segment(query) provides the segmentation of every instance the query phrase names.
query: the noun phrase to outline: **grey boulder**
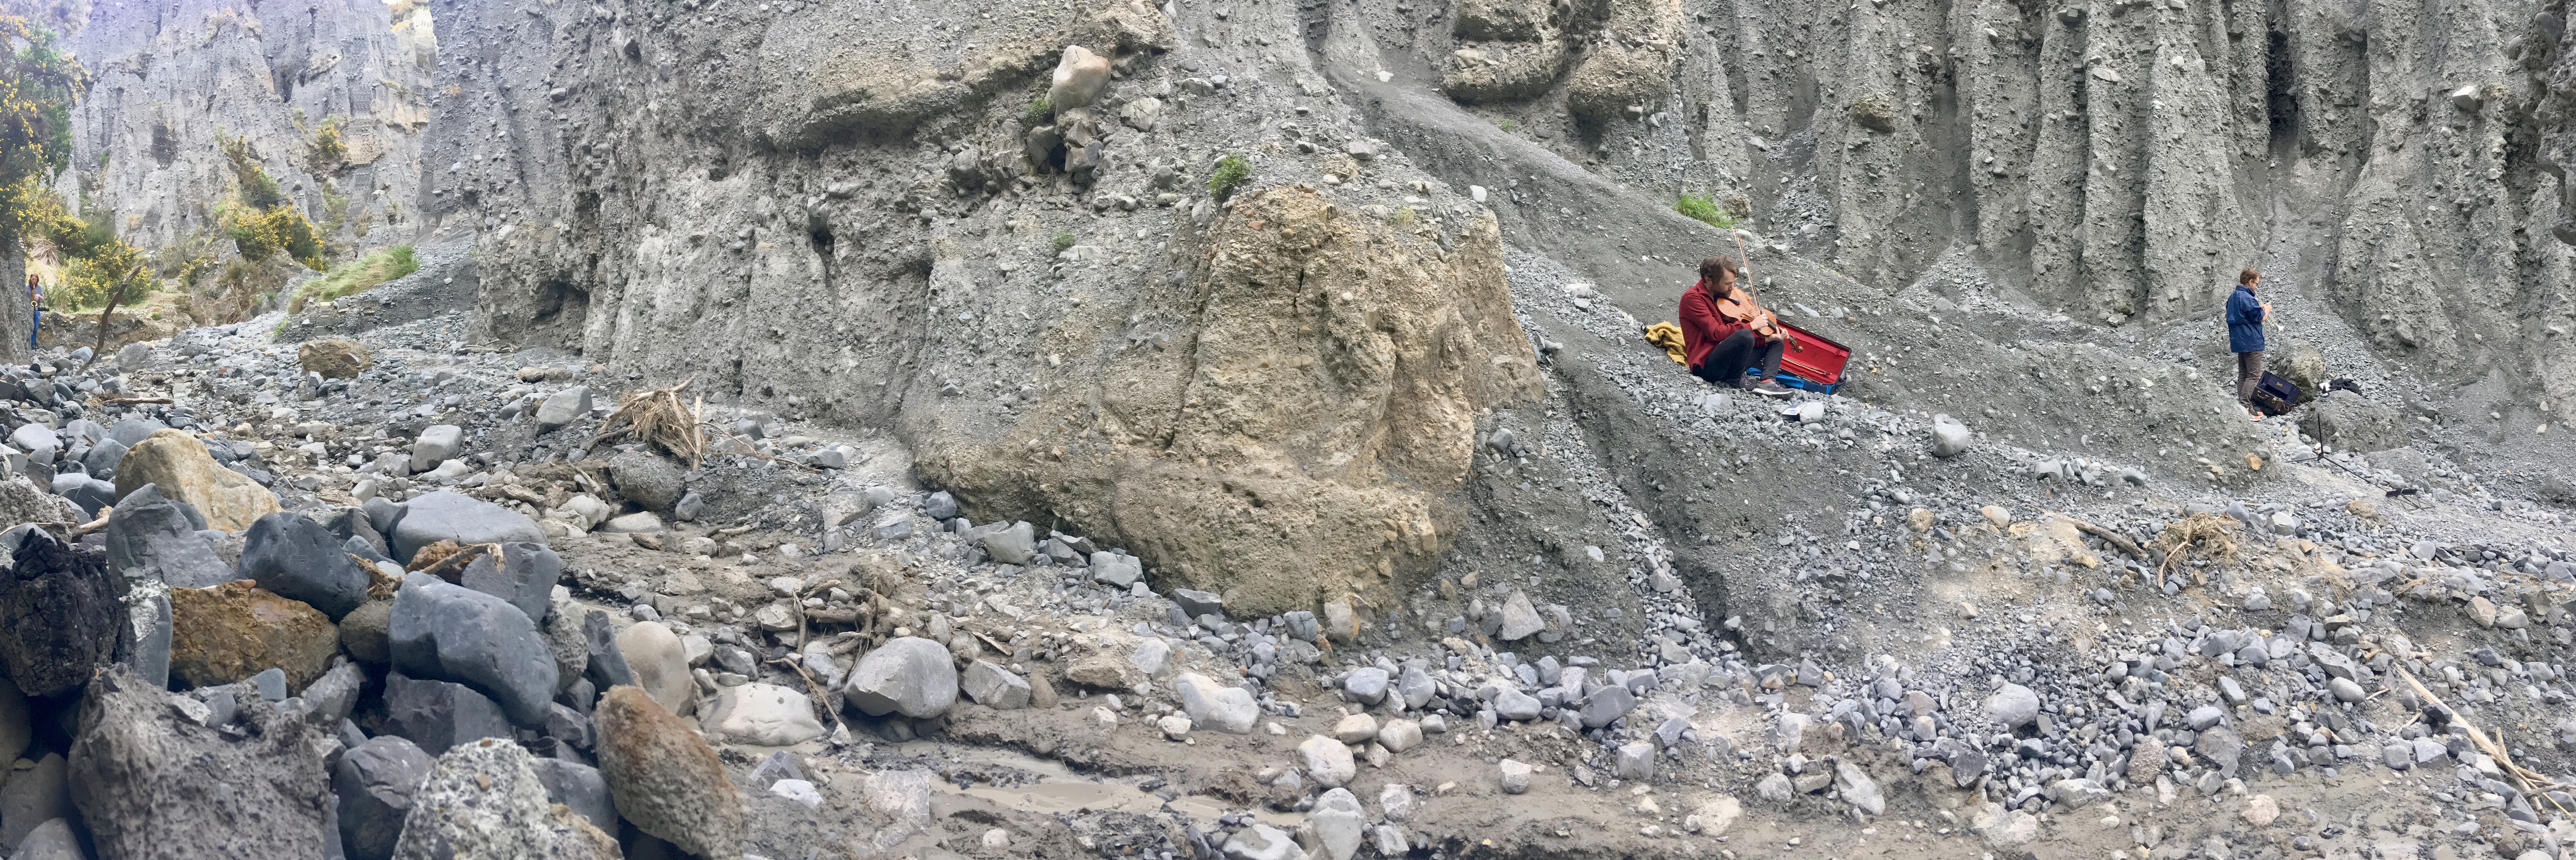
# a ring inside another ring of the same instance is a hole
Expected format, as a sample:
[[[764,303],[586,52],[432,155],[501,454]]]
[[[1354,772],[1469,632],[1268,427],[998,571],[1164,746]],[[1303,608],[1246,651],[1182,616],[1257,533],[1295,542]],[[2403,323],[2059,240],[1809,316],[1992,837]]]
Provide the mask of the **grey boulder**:
[[[469,589],[498,597],[517,608],[533,622],[543,622],[550,611],[552,591],[560,579],[563,566],[561,557],[544,543],[520,541],[501,544],[499,553],[485,553],[466,565],[458,583]]]
[[[198,531],[208,528],[205,519],[192,505],[164,498],[155,485],[147,484],[121,498],[110,516],[104,539],[108,564],[129,582],[157,580],[175,588],[206,588],[234,579],[235,567],[225,564]]]
[[[557,680],[557,667],[551,652],[528,615],[499,597],[445,582],[433,576],[417,572],[407,575],[391,607],[388,634],[395,669],[415,678],[449,681],[466,685],[492,698],[517,726],[542,727]]]
[[[384,734],[343,752],[332,773],[332,788],[338,799],[338,824],[343,848],[349,860],[390,860],[414,795],[435,764],[435,759],[408,739]]]
[[[1033,559],[1036,547],[1032,525],[1025,521],[1018,521],[1005,528],[986,534],[982,537],[982,545],[995,561],[1005,564],[1026,565]]]
[[[944,713],[957,697],[960,685],[948,649],[938,643],[920,637],[903,637],[890,640],[859,660],[842,691],[845,699],[854,707],[873,717],[897,712],[913,718],[928,718]]]
[[[1032,693],[1029,683],[1018,675],[991,662],[979,659],[972,662],[962,676],[961,687],[966,696],[978,703],[999,710],[1014,710],[1027,707]]]
[[[1546,625],[1525,593],[1516,589],[1507,597],[1502,609],[1502,623],[1498,634],[1504,641],[1516,641],[1541,631]]]
[[[590,412],[593,407],[592,391],[586,386],[574,386],[559,391],[545,398],[536,409],[535,418],[541,434],[569,424]]]
[[[430,755],[442,754],[453,746],[486,737],[514,737],[514,730],[498,703],[463,685],[440,681],[410,679],[398,671],[387,675],[385,698],[387,731],[413,742]]]
[[[1984,703],[1988,716],[2008,729],[2016,729],[2037,720],[2040,704],[2035,692],[2024,686],[2007,683]]]
[[[94,519],[101,508],[112,504],[116,500],[114,484],[94,477],[81,471],[65,471],[56,474],[51,483],[52,492],[69,500],[80,508],[86,514]]]
[[[537,758],[531,763],[539,782],[543,785],[550,801],[566,806],[604,832],[615,833],[617,817],[606,782],[596,768],[578,762],[555,758]]]
[[[1587,729],[1601,728],[1623,717],[1637,705],[1637,697],[1624,685],[1607,685],[1595,691],[1585,699],[1580,712],[1580,720]]]
[[[85,472],[98,479],[112,482],[115,470],[124,454],[129,450],[129,446],[111,439],[103,441],[89,449],[82,457],[81,462]]]
[[[610,460],[610,476],[619,494],[651,511],[670,513],[686,491],[684,484],[685,473],[679,465],[667,458],[641,450],[620,453]]]
[[[588,653],[584,671],[585,678],[591,681],[597,691],[620,685],[633,685],[637,682],[617,640],[617,633],[605,612],[591,609],[582,620],[582,630]]]
[[[323,527],[298,514],[281,512],[261,516],[247,532],[235,577],[254,580],[258,587],[277,595],[309,604],[336,623],[366,601],[370,578],[341,548],[341,542]]]
[[[451,540],[464,545],[490,543],[543,542],[544,538],[534,521],[523,514],[451,491],[442,490],[418,497],[401,506],[403,510],[392,524],[389,538],[395,562],[407,565],[419,549],[442,540]]]

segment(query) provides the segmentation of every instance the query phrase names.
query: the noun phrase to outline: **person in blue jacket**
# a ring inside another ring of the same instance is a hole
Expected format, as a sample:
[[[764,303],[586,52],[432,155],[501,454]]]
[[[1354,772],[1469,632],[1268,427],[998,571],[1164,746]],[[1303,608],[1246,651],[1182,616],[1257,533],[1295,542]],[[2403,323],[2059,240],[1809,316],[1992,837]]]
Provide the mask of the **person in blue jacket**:
[[[2271,311],[2270,304],[2257,298],[2260,273],[2251,267],[2240,272],[2240,279],[2226,306],[2226,315],[2231,351],[2236,354],[2238,368],[2237,397],[2252,418],[2258,421],[2264,416],[2252,406],[2251,398],[2263,372],[2263,353],[2265,346],[2263,327]]]

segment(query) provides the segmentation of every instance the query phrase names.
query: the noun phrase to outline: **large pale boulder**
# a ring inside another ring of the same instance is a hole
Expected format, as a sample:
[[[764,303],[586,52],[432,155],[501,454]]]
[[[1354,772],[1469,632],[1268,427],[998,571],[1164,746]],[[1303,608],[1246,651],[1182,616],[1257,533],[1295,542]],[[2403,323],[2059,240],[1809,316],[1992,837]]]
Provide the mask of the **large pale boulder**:
[[[146,437],[122,458],[117,468],[116,497],[123,498],[146,484],[154,484],[163,497],[193,505],[203,515],[209,527],[228,532],[244,531],[262,516],[283,510],[276,496],[249,477],[221,466],[195,437],[178,429],[161,429]]]
[[[352,379],[372,364],[371,351],[361,342],[347,338],[330,338],[303,343],[298,349],[298,360],[302,370],[319,374],[327,379]]]
[[[1191,350],[1125,350],[1059,371],[1073,388],[1026,405],[1008,433],[931,433],[917,460],[924,483],[955,489],[996,510],[1055,511],[1067,519],[1055,528],[1126,546],[1167,584],[1224,595],[1226,610],[1248,618],[1311,609],[1339,594],[1384,595],[1428,571],[1446,547],[1447,494],[1469,475],[1478,410],[1535,397],[1541,392],[1534,350],[1512,315],[1496,220],[1484,211],[1451,218],[1449,238],[1386,228],[1315,190],[1291,186],[1241,192],[1210,222],[1210,247],[1223,248],[1192,278],[1150,280],[1136,300],[1147,306],[1196,309],[1172,320],[1172,337],[1192,343]],[[1065,423],[1105,426],[1118,444],[1068,447],[1063,458],[1013,456],[1030,442],[1057,437]],[[1074,308],[1069,324],[1124,327],[1123,319]],[[1304,272],[1298,291],[1281,291],[1280,279]]]
[[[1061,112],[1089,106],[1111,79],[1112,65],[1108,60],[1079,45],[1065,47],[1053,75],[1048,94],[1049,105]]]
[[[658,622],[644,622],[630,626],[615,635],[616,650],[631,673],[631,680],[655,700],[675,713],[687,714],[695,711],[696,689],[682,639],[668,627]]]

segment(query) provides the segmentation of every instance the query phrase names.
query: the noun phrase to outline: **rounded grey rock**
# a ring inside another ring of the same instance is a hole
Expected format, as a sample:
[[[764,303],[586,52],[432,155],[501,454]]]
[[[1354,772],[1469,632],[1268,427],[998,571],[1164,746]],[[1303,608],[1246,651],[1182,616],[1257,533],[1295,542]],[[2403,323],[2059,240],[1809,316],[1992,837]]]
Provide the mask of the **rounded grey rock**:
[[[943,713],[953,704],[959,692],[959,679],[948,648],[928,639],[917,637],[902,637],[890,640],[859,659],[842,691],[850,705],[873,717],[897,712],[913,718],[929,718]]]

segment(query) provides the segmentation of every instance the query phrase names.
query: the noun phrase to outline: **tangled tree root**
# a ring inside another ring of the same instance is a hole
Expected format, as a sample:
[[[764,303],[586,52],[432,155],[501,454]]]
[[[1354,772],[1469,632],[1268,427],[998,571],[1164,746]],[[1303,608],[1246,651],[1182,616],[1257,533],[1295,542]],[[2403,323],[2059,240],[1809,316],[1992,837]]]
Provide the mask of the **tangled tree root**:
[[[594,443],[622,435],[629,435],[678,459],[686,461],[692,470],[697,468],[707,453],[707,435],[700,427],[698,406],[682,402],[680,392],[693,382],[693,378],[669,388],[627,393],[622,397],[619,407],[604,420]]]
[[[2235,560],[2239,550],[2236,535],[2241,523],[2230,517],[2209,513],[2195,513],[2169,526],[2158,537],[2154,546],[2166,555],[2159,569],[2159,578],[2168,575],[2171,567],[2188,554],[2195,554],[2205,558]],[[2206,576],[2195,570],[2194,577],[2195,584],[2206,584]]]

